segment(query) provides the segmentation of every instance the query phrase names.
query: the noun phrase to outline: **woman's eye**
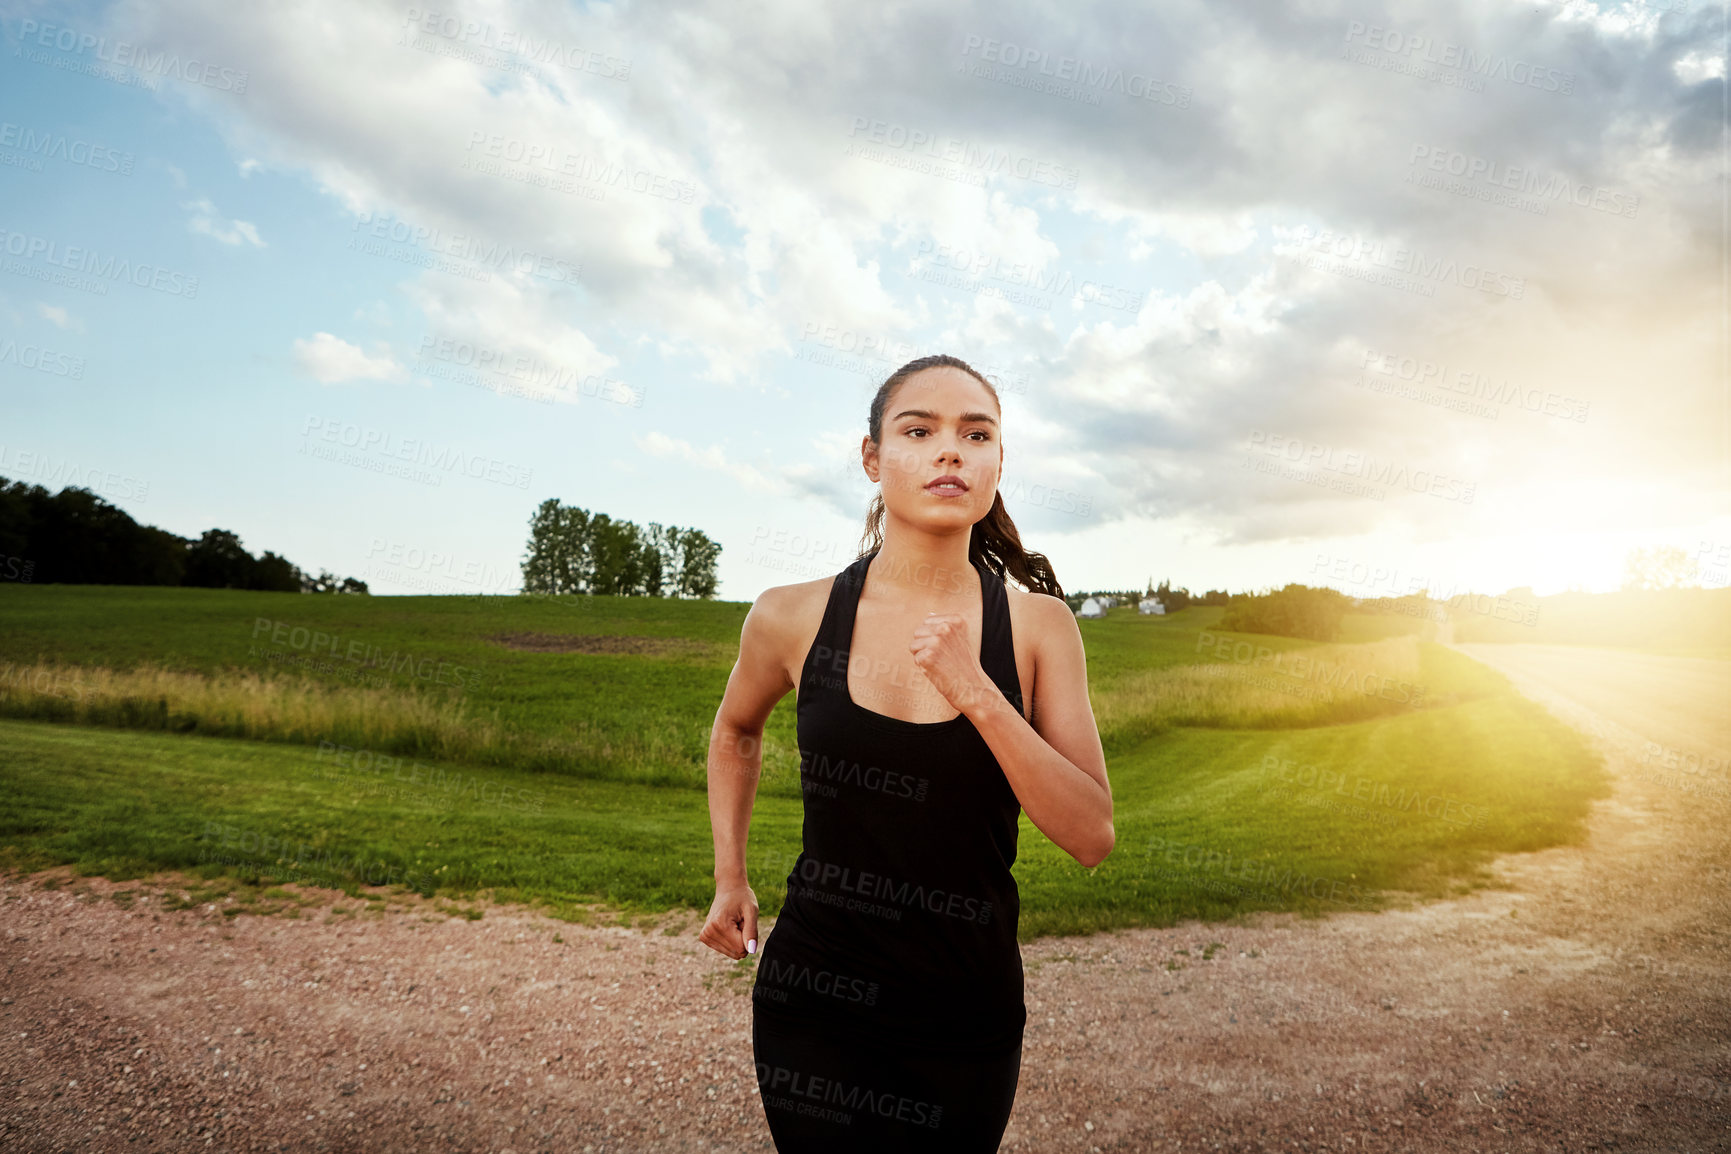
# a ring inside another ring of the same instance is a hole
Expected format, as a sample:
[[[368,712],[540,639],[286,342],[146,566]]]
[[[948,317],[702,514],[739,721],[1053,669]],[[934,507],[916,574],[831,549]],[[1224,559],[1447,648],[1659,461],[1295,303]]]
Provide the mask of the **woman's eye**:
[[[981,441],[987,441],[991,440],[991,434],[984,430],[975,430],[965,435],[970,437],[977,438]],[[904,430],[904,435],[913,436],[931,432],[927,427],[915,426]]]

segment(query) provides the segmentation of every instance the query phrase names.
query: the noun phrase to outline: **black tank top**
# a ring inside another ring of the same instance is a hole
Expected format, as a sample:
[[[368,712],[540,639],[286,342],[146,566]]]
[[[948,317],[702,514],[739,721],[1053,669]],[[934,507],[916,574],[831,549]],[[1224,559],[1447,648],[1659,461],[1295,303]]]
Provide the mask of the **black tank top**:
[[[806,658],[798,689],[797,720],[804,812],[802,850],[787,876],[787,900],[761,951],[753,991],[754,1011],[785,1019],[820,1019],[881,1040],[914,1042],[960,1052],[992,1049],[1017,1042],[1026,1023],[1022,963],[1016,939],[1020,897],[1011,869],[1016,857],[1020,804],[989,747],[964,713],[944,722],[916,723],[880,714],[852,700],[846,675],[857,606],[873,551],[835,577],[820,627]],[[982,593],[981,667],[1019,712],[1024,710],[1004,581],[976,562]]]

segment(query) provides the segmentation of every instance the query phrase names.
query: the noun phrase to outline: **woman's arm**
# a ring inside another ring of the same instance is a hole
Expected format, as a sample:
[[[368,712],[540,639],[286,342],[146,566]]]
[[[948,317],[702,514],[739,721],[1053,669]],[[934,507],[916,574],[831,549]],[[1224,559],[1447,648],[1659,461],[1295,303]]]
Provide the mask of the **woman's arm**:
[[[968,635],[967,622],[959,615],[933,615],[915,631],[914,656],[936,688],[970,718],[997,759],[1030,821],[1086,868],[1097,866],[1114,846],[1113,807],[1102,746],[1088,696],[1085,653],[1078,626],[1064,601],[1040,594],[1027,601],[1033,632],[1035,674],[1033,724],[1014,708],[980,666]]]
[[[793,687],[782,658],[789,605],[783,586],[764,591],[754,603],[743,624],[739,656],[730,675],[712,730],[707,763],[708,795],[714,845],[717,894],[698,940],[735,960],[756,951],[758,906],[746,870],[746,846],[761,766],[763,725],[778,701]]]

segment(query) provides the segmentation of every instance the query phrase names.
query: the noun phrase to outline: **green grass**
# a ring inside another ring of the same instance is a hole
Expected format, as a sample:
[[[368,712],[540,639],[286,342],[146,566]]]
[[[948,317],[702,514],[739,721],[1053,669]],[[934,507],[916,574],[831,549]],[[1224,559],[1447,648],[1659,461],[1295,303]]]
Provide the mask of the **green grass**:
[[[456,790],[444,790],[406,763],[400,773],[358,771],[311,750],[278,744],[0,721],[0,746],[6,750],[0,806],[0,862],[18,871],[70,864],[76,871],[124,881],[168,869],[207,878],[233,877],[263,888],[290,880],[360,893],[371,878],[442,896],[534,903],[568,916],[587,903],[601,903],[631,913],[707,907],[713,896],[711,840],[704,796],[692,791],[501,770],[438,766],[461,777]],[[769,842],[797,841],[800,819],[797,802],[761,798],[752,828]],[[517,809],[495,804],[501,792]]]
[[[373,692],[399,700],[370,738],[336,727],[314,735],[292,726],[246,734],[266,740],[362,742],[383,752],[459,755],[471,762],[607,779],[703,786],[710,728],[737,651],[739,633],[749,604],[626,597],[342,597],[163,587],[21,585],[0,586],[0,663],[28,664],[49,663],[158,676],[157,669],[232,683],[246,674],[291,683],[293,698],[305,682],[338,696],[352,694],[362,677],[379,679]],[[685,641],[685,647],[656,655],[527,653],[491,640],[506,633],[617,635]],[[765,725],[764,789],[787,797],[798,797],[798,758],[790,694]],[[152,693],[86,721],[236,736],[237,729],[185,709],[176,718],[173,697],[160,710]],[[345,654],[348,642],[420,665],[427,677],[322,654],[334,670],[313,670],[264,657],[310,658],[313,630],[335,637]],[[73,721],[69,690],[58,701],[0,701],[4,715]],[[431,730],[421,723],[429,701],[444,720]],[[275,621],[288,626],[284,643],[271,644]],[[81,684],[75,667],[62,680],[74,690]]]
[[[705,913],[714,894],[705,761],[709,726],[723,691],[747,605],[624,598],[341,598],[177,589],[44,586],[0,589],[0,662],[62,662],[92,690],[83,700],[0,686],[0,710],[36,720],[0,720],[0,867],[25,872],[56,866],[117,879],[192,876],[184,902],[225,893],[227,910],[299,910],[292,881],[369,895],[369,880],[450,900],[524,902],[582,921],[599,908],[631,918]],[[1118,847],[1098,869],[1085,871],[1023,818],[1018,865],[1023,938],[1235,916],[1263,909],[1313,913],[1451,893],[1482,884],[1492,855],[1578,841],[1591,800],[1609,794],[1604,772],[1582,738],[1515,693],[1500,675],[1424,638],[1427,626],[1411,618],[1347,616],[1340,645],[1214,632],[1220,609],[1196,608],[1161,618],[1122,612],[1080,623],[1114,791]],[[283,675],[248,650],[259,618],[475,668],[480,679],[458,691],[397,672],[369,691],[322,673]],[[775,914],[800,840],[801,816],[791,693],[771,716],[747,863],[764,913]],[[518,652],[489,640],[501,632],[622,635],[687,641],[660,654],[579,655]],[[398,768],[329,756],[333,740],[401,756]],[[1411,699],[1336,681],[1340,675],[1423,691]],[[1458,822],[1422,811],[1451,805]],[[479,903],[449,910],[481,917]]]
[[[392,753],[617,781],[704,788],[710,725],[734,660],[747,604],[620,597],[324,597],[186,588],[16,585],[0,588],[0,716],[313,744],[332,742]],[[1215,637],[1244,642],[1240,649],[1280,657],[1313,650],[1331,668],[1386,666],[1387,676],[1406,678],[1416,658],[1396,647],[1373,651],[1284,638],[1213,633],[1221,609],[1199,607],[1161,618],[1122,611],[1078,623],[1088,650],[1090,689],[1105,748],[1112,756],[1176,725],[1277,726],[1328,724],[1405,712],[1400,702],[1352,691],[1307,698],[1305,682],[1269,670],[1261,659],[1222,662],[1214,653]],[[519,633],[607,635],[680,641],[684,647],[656,654],[535,653],[510,648],[494,638]],[[766,721],[760,793],[799,798],[793,694]],[[1389,624],[1411,619],[1347,618],[1352,641],[1399,637]],[[383,667],[329,654],[352,643],[386,655]],[[267,658],[311,658],[317,632],[338,639],[321,647],[327,670]],[[428,677],[390,669],[392,660],[413,659]]]
[[[425,804],[446,792],[426,781],[430,768],[365,772],[308,749],[278,744],[0,721],[0,743],[7,751],[0,807],[0,863],[19,871],[62,865],[123,881],[170,869],[210,880],[205,893],[227,893],[241,882],[242,908],[255,908],[280,881],[306,881],[360,894],[372,879],[447,898],[523,902],[581,920],[595,903],[632,917],[684,910],[700,917],[714,896],[707,798],[697,791],[506,770],[438,766],[461,783],[452,806]],[[1260,909],[1314,913],[1387,901],[1382,889],[1434,897],[1484,883],[1483,865],[1493,854],[1575,841],[1590,800],[1608,793],[1601,768],[1578,736],[1508,690],[1500,677],[1445,650],[1433,650],[1431,676],[1453,686],[1454,704],[1353,724],[1285,731],[1177,730],[1147,741],[1111,763],[1119,843],[1101,867],[1085,871],[1023,819],[1018,864],[1022,938],[1233,916]],[[758,797],[747,860],[763,912],[774,914],[784,898],[783,878],[799,847],[801,812],[797,799]],[[1310,766],[1331,767],[1353,789],[1361,778],[1416,797],[1450,799],[1487,819],[1476,827],[1361,800],[1361,813],[1315,805],[1341,795],[1315,786],[1280,787],[1281,758],[1295,780]],[[1249,884],[1187,853],[1276,870]],[[502,792],[520,809],[506,810],[486,800]],[[1305,890],[1279,883],[1304,877]]]

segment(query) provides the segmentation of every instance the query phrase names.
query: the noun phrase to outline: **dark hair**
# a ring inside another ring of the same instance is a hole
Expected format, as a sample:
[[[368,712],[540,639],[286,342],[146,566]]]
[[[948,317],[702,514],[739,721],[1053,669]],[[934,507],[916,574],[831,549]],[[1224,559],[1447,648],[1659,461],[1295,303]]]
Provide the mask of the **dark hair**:
[[[984,565],[1001,579],[1007,572],[1031,591],[1063,599],[1064,593],[1046,556],[1024,549],[1017,529],[1007,511],[1000,492],[996,492],[989,512],[972,526],[969,548],[969,562]],[[883,417],[893,392],[912,375],[929,368],[946,367],[962,370],[981,382],[998,403],[998,392],[981,374],[959,358],[943,353],[913,359],[891,373],[879,387],[870,406],[868,426],[872,443],[881,445]],[[859,556],[864,557],[883,545],[882,523],[885,507],[880,491],[868,511]]]

